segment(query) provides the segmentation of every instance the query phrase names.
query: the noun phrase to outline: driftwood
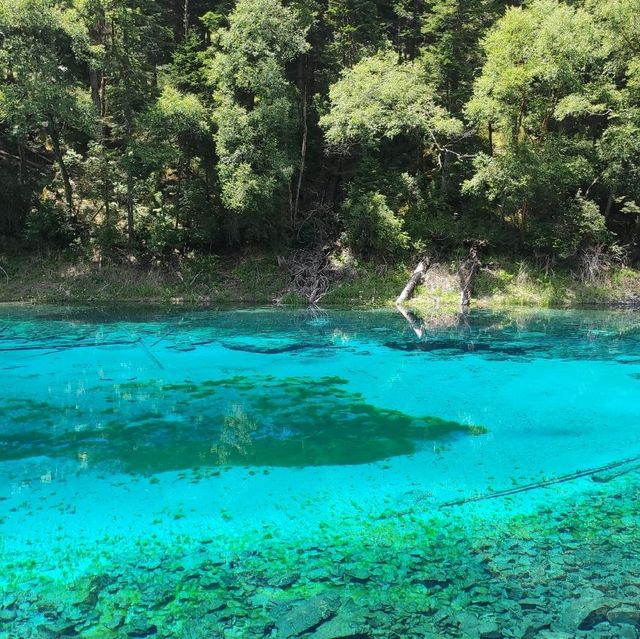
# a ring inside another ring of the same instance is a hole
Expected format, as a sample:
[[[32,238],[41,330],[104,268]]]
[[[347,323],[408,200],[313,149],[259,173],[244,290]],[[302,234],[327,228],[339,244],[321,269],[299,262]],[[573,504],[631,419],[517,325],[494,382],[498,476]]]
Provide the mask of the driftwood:
[[[613,469],[608,469],[602,472],[592,475],[592,480],[599,483],[606,483],[622,475],[635,471],[640,470],[640,462],[636,461],[617,466]]]
[[[459,274],[461,290],[460,305],[463,307],[469,306],[477,273],[481,264],[480,259],[480,252],[486,243],[482,241],[475,241],[470,244],[469,256],[460,269]]]
[[[274,301],[279,304],[286,293],[297,293],[306,299],[311,306],[315,305],[325,296],[328,291],[331,280],[330,249],[324,247],[317,249],[303,249],[296,251],[288,258],[278,257],[278,265],[287,269],[291,277],[291,283]]]
[[[411,298],[417,285],[421,282],[430,265],[430,261],[427,256],[419,261],[411,276],[400,295],[396,300],[396,305],[399,306]]]
[[[579,471],[566,475],[561,476],[484,495],[464,498],[454,500],[440,504],[443,508],[504,497],[569,481],[589,476],[596,481],[609,481],[615,477],[624,474],[640,467],[640,455],[615,462],[598,467]],[[606,477],[605,473],[609,473],[615,469],[620,469],[617,474],[610,473],[607,479],[597,479],[600,474]]]

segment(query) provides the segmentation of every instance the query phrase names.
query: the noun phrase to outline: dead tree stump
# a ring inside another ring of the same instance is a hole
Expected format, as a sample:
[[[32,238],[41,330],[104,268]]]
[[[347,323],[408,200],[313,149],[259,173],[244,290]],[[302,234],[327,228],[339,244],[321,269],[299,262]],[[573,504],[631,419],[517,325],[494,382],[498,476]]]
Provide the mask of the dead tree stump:
[[[430,261],[427,256],[419,261],[411,276],[400,295],[396,300],[396,305],[399,306],[411,298],[417,285],[421,282],[430,265]]]
[[[480,259],[480,255],[481,249],[487,244],[483,241],[470,241],[469,255],[463,264],[459,271],[459,275],[461,290],[460,305],[463,307],[469,306],[476,277],[481,264]]]

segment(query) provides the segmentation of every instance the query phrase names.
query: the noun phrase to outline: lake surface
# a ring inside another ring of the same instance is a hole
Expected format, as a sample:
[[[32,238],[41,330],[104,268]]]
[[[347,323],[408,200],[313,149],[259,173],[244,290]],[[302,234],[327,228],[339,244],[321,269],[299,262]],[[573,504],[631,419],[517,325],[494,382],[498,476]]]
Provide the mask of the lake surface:
[[[87,309],[3,307],[0,311],[0,639],[31,637],[254,637],[334,639],[373,637],[636,637],[640,622],[640,479],[633,464],[640,461],[640,316],[630,312],[572,311],[473,313],[413,326],[394,311],[220,310]]]

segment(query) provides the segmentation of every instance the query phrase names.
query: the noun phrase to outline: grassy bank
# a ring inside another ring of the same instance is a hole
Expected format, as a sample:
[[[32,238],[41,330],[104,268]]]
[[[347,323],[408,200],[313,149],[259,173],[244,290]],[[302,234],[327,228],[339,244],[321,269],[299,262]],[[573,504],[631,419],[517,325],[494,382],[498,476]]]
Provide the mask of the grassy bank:
[[[254,254],[242,257],[203,256],[184,259],[172,266],[143,267],[135,264],[74,260],[61,256],[25,256],[0,254],[0,302],[51,303],[88,303],[131,302],[203,304],[270,304],[279,298],[284,304],[300,305],[306,302],[294,293],[286,293],[290,280],[286,269],[278,266],[277,256],[272,254]],[[543,271],[525,262],[489,262],[481,269],[476,282],[473,305],[482,308],[500,308],[518,306],[545,307],[566,307],[631,303],[640,300],[640,271],[623,268],[612,269],[590,282],[582,281],[567,270]],[[349,267],[348,274],[332,284],[322,301],[323,305],[391,306],[411,273],[411,264],[377,264],[355,261]],[[417,312],[449,311],[457,308],[459,289],[456,264],[437,264],[430,269],[410,305]]]
[[[501,261],[488,263],[480,270],[475,283],[472,307],[491,309],[517,307],[567,308],[589,306],[637,306],[640,302],[640,271],[624,267],[612,268],[590,281],[586,281],[568,270],[562,269],[544,271],[526,262]],[[459,287],[455,264],[433,268],[410,304],[413,310],[424,313],[440,310],[446,311],[456,309],[459,302]]]
[[[584,281],[568,271],[562,270],[547,272],[534,268],[525,262],[491,265],[483,269],[478,278],[475,291],[478,305],[490,307],[515,306],[566,307],[592,305],[632,304],[640,300],[640,271],[624,267],[613,268],[590,281]]]
[[[103,261],[72,260],[59,255],[49,256],[4,256],[0,254],[0,302],[47,303],[90,303],[133,302],[203,304],[271,304],[277,299],[288,305],[304,305],[306,300],[288,291],[290,278],[286,268],[279,267],[276,254],[254,254],[242,257],[202,256],[184,259],[172,266],[143,267],[133,263],[127,264]],[[383,306],[392,302],[404,285],[409,268],[403,265],[389,266],[354,264],[349,270],[349,275],[334,283],[322,303],[330,305],[358,305]]]

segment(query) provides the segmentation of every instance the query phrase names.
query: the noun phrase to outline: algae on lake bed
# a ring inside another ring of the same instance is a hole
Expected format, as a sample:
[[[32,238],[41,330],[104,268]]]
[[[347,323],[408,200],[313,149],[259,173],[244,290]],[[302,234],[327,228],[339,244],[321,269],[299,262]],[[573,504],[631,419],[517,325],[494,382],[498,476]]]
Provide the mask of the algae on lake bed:
[[[583,495],[576,500],[546,489],[546,500],[526,515],[518,513],[525,497],[510,500],[490,511],[475,504],[445,511],[416,507],[412,514],[392,510],[367,520],[339,519],[301,539],[275,529],[259,540],[245,533],[236,535],[234,541],[188,534],[168,540],[139,538],[105,540],[89,551],[82,543],[64,559],[71,563],[91,552],[96,555],[89,571],[67,578],[48,576],[52,559],[38,554],[28,563],[0,558],[5,585],[0,587],[0,636],[21,639],[44,636],[121,639],[137,636],[195,639],[222,637],[297,639],[400,637],[404,639],[445,638],[528,638],[623,639],[636,636],[640,623],[640,558],[634,550],[640,516],[637,506],[640,488],[637,476],[626,476],[601,487],[583,479]]]

